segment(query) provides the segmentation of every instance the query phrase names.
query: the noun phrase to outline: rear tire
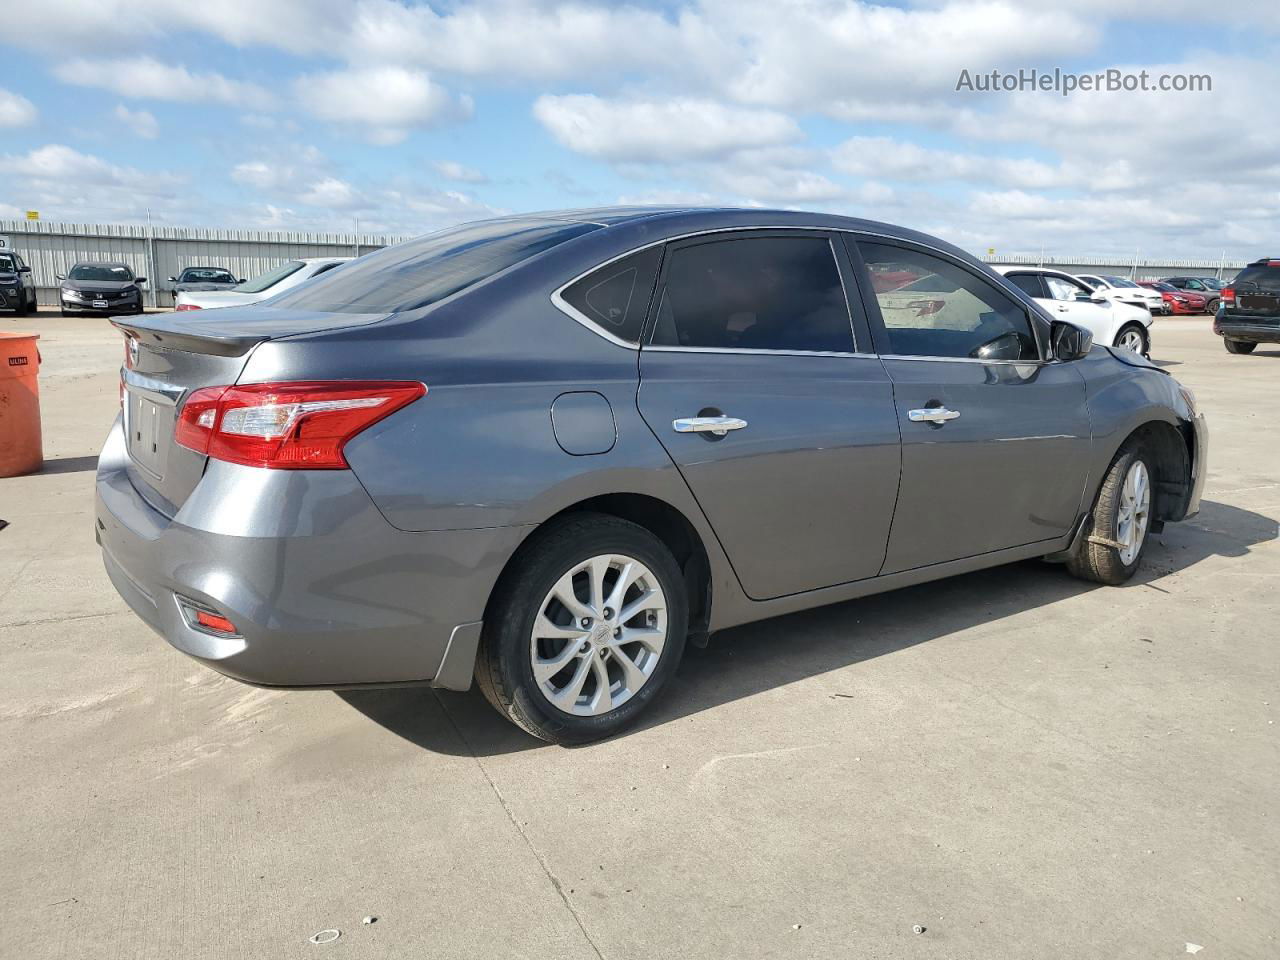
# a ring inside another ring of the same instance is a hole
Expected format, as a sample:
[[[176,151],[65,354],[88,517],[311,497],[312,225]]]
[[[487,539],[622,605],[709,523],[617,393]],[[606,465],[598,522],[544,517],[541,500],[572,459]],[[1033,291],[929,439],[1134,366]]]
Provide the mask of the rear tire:
[[[688,617],[684,581],[674,557],[658,537],[636,524],[606,514],[575,514],[538,533],[496,585],[486,616],[475,676],[482,693],[498,711],[535,737],[555,744],[580,744],[612,736],[630,725],[656,700],[680,663],[686,640]]]
[[[1224,338],[1224,344],[1227,351],[1232,354],[1249,354],[1253,352],[1257,346],[1257,342],[1241,341],[1228,339]]]
[[[1212,298],[1206,301],[1205,312],[1208,314],[1216,314],[1217,308],[1219,304],[1219,298]]]
[[[1119,585],[1128,581],[1139,567],[1147,542],[1153,515],[1156,476],[1147,455],[1138,443],[1129,440],[1118,452],[1105,476],[1080,542],[1067,560],[1068,571],[1078,578],[1109,585]]]

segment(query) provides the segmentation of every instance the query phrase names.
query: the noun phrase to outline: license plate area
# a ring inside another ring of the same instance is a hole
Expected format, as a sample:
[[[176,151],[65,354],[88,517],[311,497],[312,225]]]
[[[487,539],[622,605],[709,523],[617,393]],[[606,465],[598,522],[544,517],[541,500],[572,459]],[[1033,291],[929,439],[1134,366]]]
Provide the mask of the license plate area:
[[[1243,309],[1263,311],[1270,313],[1280,314],[1280,297],[1273,295],[1258,295],[1240,295],[1239,304]]]
[[[91,303],[92,307],[97,308],[106,308],[109,302],[104,299],[94,299]]]
[[[156,480],[163,480],[166,432],[172,428],[172,406],[166,400],[131,387],[126,393],[125,425],[127,432],[127,446],[131,459]]]

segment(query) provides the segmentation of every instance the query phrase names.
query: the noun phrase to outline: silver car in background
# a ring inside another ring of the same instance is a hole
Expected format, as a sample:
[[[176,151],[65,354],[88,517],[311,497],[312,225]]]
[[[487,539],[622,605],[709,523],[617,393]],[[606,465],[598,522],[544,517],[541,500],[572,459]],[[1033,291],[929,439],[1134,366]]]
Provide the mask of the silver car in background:
[[[179,650],[228,675],[262,686],[325,687],[423,682],[463,690],[475,679],[495,708],[537,737],[569,744],[611,735],[637,720],[669,684],[686,646],[730,626],[1023,559],[1047,556],[1086,580],[1120,585],[1137,571],[1149,533],[1197,512],[1205,473],[1207,433],[1190,392],[1135,352],[1098,345],[971,256],[940,240],[902,228],[832,215],[750,209],[614,208],[527,215],[468,224],[369,254],[255,307],[115,321],[127,339],[121,411],[97,469],[96,527],[110,579],[134,611]]]
[[[352,259],[348,257],[328,257],[324,258],[305,258],[288,260],[269,271],[246,281],[242,281],[229,289],[202,291],[181,290],[177,292],[174,311],[184,311],[249,305],[273,297],[313,278],[321,275]]]

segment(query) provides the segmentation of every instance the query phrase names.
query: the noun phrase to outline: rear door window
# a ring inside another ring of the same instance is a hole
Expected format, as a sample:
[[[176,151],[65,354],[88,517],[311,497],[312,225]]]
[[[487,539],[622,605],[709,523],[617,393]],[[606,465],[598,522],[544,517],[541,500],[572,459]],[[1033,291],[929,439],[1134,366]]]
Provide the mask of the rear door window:
[[[599,228],[596,224],[531,219],[482,221],[455,227],[364,255],[345,266],[272,299],[270,306],[329,312],[366,313],[399,313],[435,303],[541,252]]]
[[[674,245],[667,250],[663,288],[651,343],[660,346],[710,349],[800,352],[854,352],[854,344],[850,314],[836,260],[829,238],[816,235],[789,236],[744,236]]]
[[[1029,273],[1012,273],[1006,275],[1006,279],[1011,283],[1033,298],[1046,298],[1046,293],[1040,275]]]
[[[662,246],[656,245],[602,266],[566,287],[559,296],[577,316],[612,337],[634,344],[639,342],[645,317],[647,313],[662,256]]]

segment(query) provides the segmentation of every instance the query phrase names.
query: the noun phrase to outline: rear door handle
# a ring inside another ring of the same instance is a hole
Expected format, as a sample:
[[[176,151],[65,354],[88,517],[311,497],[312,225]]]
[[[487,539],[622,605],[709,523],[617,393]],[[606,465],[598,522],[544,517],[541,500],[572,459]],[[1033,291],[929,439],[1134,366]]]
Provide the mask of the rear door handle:
[[[748,425],[747,421],[739,418],[724,416],[714,416],[710,417],[696,417],[675,419],[672,424],[674,431],[682,433],[711,433],[717,436],[724,436],[728,431],[742,429]]]
[[[932,407],[928,408],[910,410],[908,414],[910,422],[929,422],[937,424],[941,424],[960,417],[960,412],[943,407]]]

